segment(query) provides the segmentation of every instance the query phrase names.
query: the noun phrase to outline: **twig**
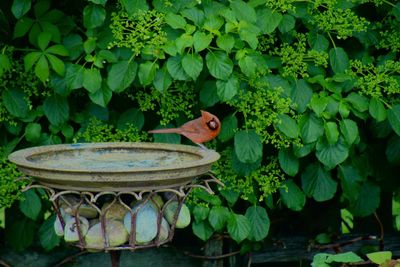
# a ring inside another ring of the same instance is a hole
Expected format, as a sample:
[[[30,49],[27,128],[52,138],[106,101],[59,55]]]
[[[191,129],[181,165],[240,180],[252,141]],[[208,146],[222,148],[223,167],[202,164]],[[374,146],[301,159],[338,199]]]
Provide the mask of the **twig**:
[[[329,249],[336,250],[348,245],[350,245],[356,242],[364,240],[372,240],[377,239],[376,236],[369,235],[367,236],[363,236],[354,238],[350,240],[343,242],[336,243],[324,245],[315,245],[313,246],[314,248],[322,250],[323,249]]]
[[[4,267],[11,267],[11,265],[7,264],[5,261],[1,260],[0,261],[0,265]]]
[[[64,259],[62,261],[55,265],[55,267],[59,267],[66,263],[71,262],[76,258],[80,256],[88,253],[88,251],[82,251],[80,252],[79,252]]]
[[[379,249],[381,252],[384,248],[384,228],[382,223],[379,217],[376,212],[374,212],[374,216],[377,221],[379,225],[380,231],[379,245]]]
[[[365,261],[352,263],[347,263],[351,266],[359,266],[366,265],[370,265],[373,263],[369,260]]]
[[[236,255],[240,253],[240,251],[233,251],[235,252],[213,256],[206,256],[202,255],[192,254],[188,252],[184,252],[184,254],[191,257],[196,258],[207,260],[217,260],[222,259]]]

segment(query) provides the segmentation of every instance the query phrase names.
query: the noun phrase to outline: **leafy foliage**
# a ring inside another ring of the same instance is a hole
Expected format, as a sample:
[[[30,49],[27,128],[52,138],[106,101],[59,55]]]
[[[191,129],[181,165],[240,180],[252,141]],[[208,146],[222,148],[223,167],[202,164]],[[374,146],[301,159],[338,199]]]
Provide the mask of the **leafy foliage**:
[[[287,225],[270,225],[269,218],[282,213],[289,222],[300,212],[313,223],[313,213],[329,201],[337,217],[344,208],[356,217],[368,217],[381,207],[381,194],[399,195],[397,176],[399,164],[400,107],[399,98],[399,4],[385,1],[296,1],[292,0],[176,1],[77,1],[72,11],[66,4],[45,0],[15,0],[0,2],[0,145],[6,153],[24,147],[72,142],[152,141],[146,130],[168,126],[174,127],[198,116],[200,109],[207,109],[222,119],[221,135],[207,145],[221,153],[221,160],[214,165],[214,171],[225,187],[215,188],[217,195],[211,196],[195,190],[189,201],[195,219],[192,228],[194,234],[205,241],[215,234],[226,232],[245,249],[269,237],[272,228],[291,230]],[[20,249],[31,245],[35,230],[43,234],[39,241],[47,251],[58,245],[58,239],[48,236],[51,219],[43,216],[49,208],[39,192],[27,196],[37,209],[28,209],[22,200],[18,207],[21,216],[8,232],[8,236],[18,237],[23,226],[27,232],[25,244],[11,244]],[[0,182],[1,204],[8,207],[20,197],[18,184],[13,182],[18,173],[4,158]],[[189,141],[174,135],[154,136],[155,141],[178,143]],[[340,256],[319,255],[317,260],[322,264],[344,261]],[[338,233],[342,230],[331,220],[322,226]],[[318,226],[308,226],[308,230],[318,232]]]

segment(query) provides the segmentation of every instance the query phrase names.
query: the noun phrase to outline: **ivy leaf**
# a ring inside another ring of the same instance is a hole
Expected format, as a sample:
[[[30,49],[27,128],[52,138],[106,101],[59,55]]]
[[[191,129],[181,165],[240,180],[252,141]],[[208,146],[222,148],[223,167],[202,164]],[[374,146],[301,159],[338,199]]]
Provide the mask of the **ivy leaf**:
[[[248,239],[256,241],[260,241],[264,239],[268,234],[270,225],[270,220],[268,216],[267,212],[264,207],[258,206],[250,206],[246,211],[245,216],[248,220],[250,224],[250,232],[248,238]]]
[[[319,161],[329,168],[332,168],[339,164],[343,162],[348,158],[349,152],[348,148],[343,142],[341,138],[339,138],[339,141],[335,144],[330,144],[323,140],[317,143],[316,150],[317,150],[316,155]]]
[[[235,0],[231,2],[231,7],[235,16],[238,20],[242,20],[247,21],[251,23],[255,23],[257,19],[257,16],[255,11],[254,8],[247,3],[241,0]]]
[[[260,9],[257,9],[257,24],[263,34],[270,34],[275,31],[275,30],[281,22],[283,18],[282,14],[279,13],[268,8],[264,8]]]
[[[282,170],[290,176],[294,176],[298,173],[299,169],[299,159],[293,154],[292,150],[285,148],[287,149],[281,149],[279,150],[278,159]]]
[[[143,114],[140,110],[135,108],[132,108],[125,111],[125,112],[121,114],[117,122],[117,128],[120,129],[125,129],[128,127],[128,123],[133,125],[139,130],[143,127],[145,119],[144,115]]]
[[[192,230],[194,234],[202,240],[205,241],[209,239],[212,235],[214,231],[213,230],[212,226],[206,221],[196,222],[195,220],[192,224]]]
[[[349,67],[349,60],[347,54],[343,48],[339,47],[334,47],[336,48],[331,48],[329,51],[329,57],[330,63],[332,70],[336,73],[344,73]]]
[[[54,224],[56,217],[56,215],[52,215],[43,222],[39,229],[39,239],[42,246],[46,251],[50,251],[51,250],[60,244],[61,238],[57,236],[54,230]]]
[[[105,108],[108,104],[112,97],[112,92],[108,85],[103,82],[101,88],[93,93],[90,93],[89,96],[92,102],[100,106]]]
[[[42,206],[41,201],[35,190],[28,190],[23,193],[24,199],[19,202],[19,206],[20,210],[24,213],[24,215],[33,220],[37,219],[40,213]]]
[[[297,138],[299,134],[299,128],[295,120],[287,115],[285,114],[278,114],[278,119],[279,117],[280,122],[276,125],[278,129],[288,137],[291,138]]]
[[[292,179],[287,179],[285,183],[284,187],[279,188],[280,196],[281,199],[284,204],[290,209],[296,211],[301,211],[303,208],[306,202],[306,198],[304,193],[295,183]]]
[[[158,69],[156,72],[153,82],[154,87],[160,92],[162,93],[166,91],[171,85],[172,83],[172,79],[166,67],[165,66],[161,69]]]
[[[254,163],[258,161],[262,156],[262,151],[263,147],[262,144],[261,139],[257,133],[253,130],[243,130],[237,132],[234,137],[234,143],[235,153],[240,161],[244,163]]]
[[[203,61],[202,57],[198,54],[193,54],[186,54],[182,59],[182,66],[186,73],[195,81],[200,74],[203,68]]]
[[[238,78],[234,75],[231,75],[228,80],[217,80],[216,84],[217,90],[217,94],[219,98],[222,102],[225,102],[231,100],[238,93],[239,87],[240,87]]]
[[[23,118],[27,116],[29,109],[28,103],[27,102],[25,93],[20,89],[16,89],[12,88],[14,89],[5,90],[2,92],[2,96],[3,104],[10,114],[16,117]]]
[[[170,12],[168,12],[165,17],[165,22],[174,29],[185,29],[186,24],[187,24],[185,19],[181,16]]]
[[[118,93],[123,91],[131,85],[135,78],[137,70],[137,63],[133,61],[129,62],[130,61],[119,61],[121,62],[114,63],[111,67],[108,74],[107,79],[107,84],[110,88],[113,91]]]
[[[159,65],[154,62],[149,61],[145,61],[147,62],[140,64],[138,74],[139,79],[140,83],[144,86],[150,85],[153,81],[155,77],[157,69],[159,68]]]
[[[233,70],[233,63],[226,53],[219,51],[215,51],[217,52],[208,52],[206,56],[206,64],[209,70],[211,75],[218,79],[225,80],[229,78]]]
[[[196,223],[197,221],[198,223],[207,219],[210,211],[209,207],[205,206],[196,205],[193,209],[192,213],[194,217]]]
[[[14,0],[12,6],[11,5],[11,10],[14,16],[18,19],[22,18],[31,8],[31,0]]]
[[[342,133],[344,138],[348,145],[352,145],[358,137],[359,135],[357,124],[352,120],[348,119],[343,119],[345,120],[340,121],[340,129]]]
[[[231,215],[228,221],[227,228],[229,234],[232,239],[239,243],[249,236],[250,232],[251,225],[249,221],[245,216],[236,214],[231,214]]]
[[[214,37],[210,34],[206,34],[202,32],[196,31],[194,35],[193,36],[193,42],[195,50],[197,53],[207,48],[210,44],[213,38]]]
[[[373,213],[379,207],[380,201],[380,187],[375,185],[370,182],[366,181],[362,186],[357,196],[356,200],[350,203],[349,210],[354,216],[358,216],[362,217],[367,216]]]
[[[371,116],[379,122],[386,120],[387,114],[386,110],[383,104],[378,98],[374,97],[372,97],[369,104],[369,112]]]
[[[101,88],[102,80],[101,73],[100,75],[100,70],[96,68],[93,68],[89,69],[84,69],[83,76],[83,87],[88,91],[91,93],[93,93],[97,91]]]
[[[235,115],[233,114],[227,116],[222,120],[221,125],[221,131],[218,137],[222,142],[225,142],[229,140],[234,137],[235,133],[235,131],[238,127],[238,121]]]
[[[305,143],[311,143],[317,141],[324,133],[324,126],[323,121],[312,114],[310,115],[306,115],[301,118],[300,121],[299,125],[301,130],[301,135]]]
[[[44,100],[43,109],[44,113],[50,122],[54,125],[60,125],[67,121],[69,117],[69,106],[66,98],[63,97],[56,94],[54,94]]]
[[[184,69],[183,69],[181,57],[180,55],[176,55],[178,56],[171,57],[168,59],[167,64],[167,69],[172,78],[176,80],[182,80],[184,81],[189,79],[189,77],[186,73]]]
[[[83,13],[83,22],[84,26],[88,29],[93,29],[100,26],[104,23],[106,15],[106,12],[103,6],[94,4],[89,4],[84,8]]]
[[[325,171],[320,164],[316,163],[311,163],[313,164],[308,165],[301,177],[302,187],[307,196],[312,196],[315,200],[319,202],[326,201],[332,198],[336,192],[337,188],[337,182],[331,178],[330,173]]]
[[[230,216],[230,212],[229,212],[228,208],[221,206],[215,206],[213,207],[212,207],[209,213],[208,220],[210,224],[214,229],[214,230],[219,231],[223,229],[226,223]]]
[[[396,134],[400,136],[400,104],[394,104],[391,109],[388,110],[388,120],[389,122]]]
[[[216,41],[218,47],[224,50],[228,53],[230,53],[234,46],[235,42],[235,40],[233,36],[229,34],[225,34],[218,36],[218,37]]]
[[[327,122],[324,124],[325,134],[326,138],[329,144],[336,144],[339,138],[339,131],[336,123],[334,122]]]

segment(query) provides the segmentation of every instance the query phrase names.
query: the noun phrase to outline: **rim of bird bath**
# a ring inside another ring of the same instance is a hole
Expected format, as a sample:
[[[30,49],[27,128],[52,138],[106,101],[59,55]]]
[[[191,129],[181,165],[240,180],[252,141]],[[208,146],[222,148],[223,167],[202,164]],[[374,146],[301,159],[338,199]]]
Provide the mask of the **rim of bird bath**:
[[[73,190],[83,192],[127,192],[137,192],[150,191],[192,186],[195,178],[210,172],[212,164],[220,158],[219,154],[215,151],[194,146],[158,143],[122,142],[83,143],[51,145],[27,148],[16,151],[9,155],[9,160],[17,165],[20,171],[29,176],[34,177],[34,181],[52,190]],[[119,259],[120,251],[109,250],[112,266],[119,266]],[[206,189],[210,189],[206,181],[206,187],[198,186]],[[220,183],[216,178],[214,182]]]
[[[9,155],[9,160],[17,165],[22,173],[34,177],[37,182],[50,187],[67,190],[80,190],[97,192],[108,191],[124,191],[158,189],[176,187],[190,183],[193,179],[210,171],[212,164],[219,159],[220,155],[215,151],[198,147],[185,145],[158,143],[120,142],[111,142],[107,143],[84,143],[53,145],[35,147],[19,150]]]

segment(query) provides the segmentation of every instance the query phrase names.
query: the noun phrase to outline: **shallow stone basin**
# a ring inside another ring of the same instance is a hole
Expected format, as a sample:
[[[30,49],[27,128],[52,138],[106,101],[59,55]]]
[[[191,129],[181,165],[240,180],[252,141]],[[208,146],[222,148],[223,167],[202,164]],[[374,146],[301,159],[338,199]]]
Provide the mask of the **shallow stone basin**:
[[[117,142],[113,143],[86,143],[55,145],[35,147],[20,150],[10,154],[9,160],[16,164],[24,174],[34,177],[40,184],[59,189],[100,192],[101,191],[121,191],[144,190],[167,188],[188,184],[193,178],[204,174],[210,170],[212,164],[220,158],[219,154],[212,150],[208,150],[193,146],[156,143],[138,143]]]

